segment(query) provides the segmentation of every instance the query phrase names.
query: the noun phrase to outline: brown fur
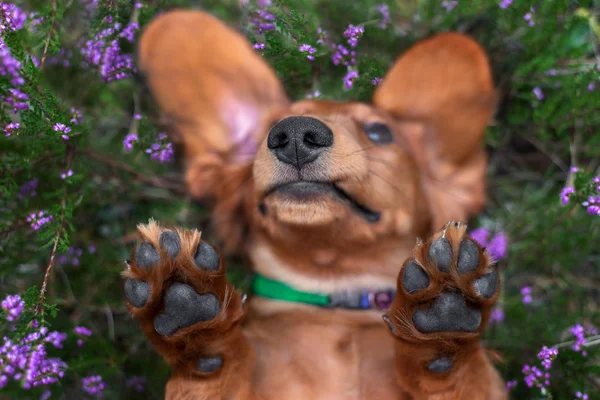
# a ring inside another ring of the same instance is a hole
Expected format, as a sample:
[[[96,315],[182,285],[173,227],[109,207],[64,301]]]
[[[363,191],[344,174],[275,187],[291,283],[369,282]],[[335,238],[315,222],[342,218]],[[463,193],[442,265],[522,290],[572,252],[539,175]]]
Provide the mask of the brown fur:
[[[417,237],[428,237],[449,220],[465,220],[479,211],[484,204],[486,160],[480,142],[495,105],[495,92],[485,52],[471,39],[455,33],[440,34],[417,44],[397,61],[374,95],[373,104],[309,101],[289,102],[275,74],[241,36],[210,15],[194,11],[174,11],[157,18],[146,28],[139,46],[139,66],[152,93],[170,123],[172,137],[184,144],[187,182],[191,195],[213,199],[213,220],[226,253],[238,252],[248,257],[254,270],[302,290],[327,292],[347,288],[398,286],[398,294],[389,313],[395,335],[390,334],[377,311],[333,310],[256,298],[246,304],[225,278],[223,264],[216,273],[197,270],[190,259],[201,238],[198,232],[179,231],[184,248],[173,262],[162,253],[160,267],[147,272],[132,264],[127,276],[151,282],[151,298],[143,309],[129,307],[152,343],[174,370],[167,388],[167,399],[396,399],[506,399],[503,383],[479,345],[478,338],[497,296],[483,301],[475,299],[471,282],[487,270],[491,259],[483,255],[478,270],[461,277],[453,270],[446,279],[427,260],[426,253],[431,240],[412,249]],[[381,221],[371,224],[345,205],[328,196],[299,203],[268,192],[275,185],[297,179],[296,172],[281,163],[267,150],[266,138],[271,126],[286,116],[313,116],[333,130],[334,146],[301,172],[301,179],[334,182],[361,204],[381,212]],[[152,320],[161,311],[163,290],[173,281],[188,283],[200,293],[214,293],[224,306],[216,319],[183,328],[168,338],[155,333]],[[477,333],[421,334],[412,325],[411,314],[444,288],[460,289],[470,303],[481,309],[484,322]],[[398,276],[411,253],[431,275],[432,286],[415,296],[405,294]],[[394,144],[374,146],[361,127],[368,122],[383,122],[393,130]],[[424,367],[441,352],[453,354],[455,366],[448,374],[433,374]],[[199,356],[223,355],[224,366],[208,377],[194,369]],[[142,239],[157,245],[161,227],[155,223],[139,228]],[[457,252],[465,226],[445,232]],[[268,211],[265,216],[258,210],[260,204]]]

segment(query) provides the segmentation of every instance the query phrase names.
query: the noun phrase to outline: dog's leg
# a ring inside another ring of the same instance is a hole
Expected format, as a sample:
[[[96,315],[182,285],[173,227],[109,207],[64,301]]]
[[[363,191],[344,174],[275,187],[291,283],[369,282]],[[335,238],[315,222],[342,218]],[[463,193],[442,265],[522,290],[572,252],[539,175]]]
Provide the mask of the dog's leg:
[[[427,242],[417,244],[412,255],[404,264],[399,274],[397,294],[390,310],[384,317],[396,338],[396,368],[400,385],[416,399],[451,399],[488,400],[505,399],[507,395],[501,379],[481,348],[478,339],[488,320],[491,309],[497,299],[500,285],[498,273],[488,253],[465,234],[466,226],[460,223],[450,222]]]
[[[239,323],[244,314],[244,296],[237,292],[227,280],[223,264],[217,251],[209,244],[200,240],[199,231],[162,228],[155,222],[137,227],[142,239],[134,250],[125,273],[125,296],[131,312],[141,325],[146,336],[173,369],[173,377],[167,387],[167,399],[197,398],[214,400],[225,399],[248,399],[253,351],[243,335]]]

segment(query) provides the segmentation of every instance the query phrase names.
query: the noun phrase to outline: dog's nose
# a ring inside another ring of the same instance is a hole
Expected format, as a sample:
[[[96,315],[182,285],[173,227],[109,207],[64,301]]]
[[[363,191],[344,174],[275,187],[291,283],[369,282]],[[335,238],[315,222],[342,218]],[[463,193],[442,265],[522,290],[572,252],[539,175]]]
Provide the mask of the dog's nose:
[[[280,161],[294,166],[299,169],[303,166],[317,159],[323,151],[332,146],[333,142],[333,133],[325,124],[315,118],[307,117],[295,116],[286,118],[280,121],[274,126],[269,133],[267,143],[268,148],[273,152]]]

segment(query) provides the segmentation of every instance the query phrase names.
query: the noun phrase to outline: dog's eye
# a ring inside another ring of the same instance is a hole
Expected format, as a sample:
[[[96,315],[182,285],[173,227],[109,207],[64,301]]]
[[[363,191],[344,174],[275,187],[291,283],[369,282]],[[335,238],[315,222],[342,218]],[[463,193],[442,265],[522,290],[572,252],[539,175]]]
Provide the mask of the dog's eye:
[[[371,123],[364,126],[365,131],[370,140],[376,144],[380,145],[384,145],[393,142],[393,136],[388,126],[384,124],[375,122],[377,123]]]

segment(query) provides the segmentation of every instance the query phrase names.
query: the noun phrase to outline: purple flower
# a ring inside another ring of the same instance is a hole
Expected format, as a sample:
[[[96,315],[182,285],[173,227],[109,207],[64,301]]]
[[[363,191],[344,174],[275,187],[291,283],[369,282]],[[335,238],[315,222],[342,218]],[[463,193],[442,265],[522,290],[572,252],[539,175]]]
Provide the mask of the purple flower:
[[[137,133],[129,133],[125,138],[123,141],[123,145],[126,152],[130,152],[133,148],[133,144],[139,139]]]
[[[589,396],[585,393],[579,392],[579,391],[575,393],[575,395],[577,399],[588,400],[589,398]]]
[[[134,119],[135,120],[141,120],[142,118],[142,116],[141,115],[136,113],[136,115],[135,113],[133,117]]]
[[[488,230],[484,228],[479,228],[474,230],[469,234],[473,240],[475,240],[479,245],[483,247],[487,247],[488,246],[489,234],[490,234]]]
[[[535,12],[535,8],[533,7],[531,7],[529,13],[525,14],[524,19],[524,20],[528,21],[528,25],[531,27],[533,27],[535,25],[535,21],[533,19],[533,13]]]
[[[332,61],[334,65],[341,65],[348,66],[356,64],[356,58],[355,60],[356,53],[355,51],[351,51],[342,45],[333,46],[336,50],[332,56]]]
[[[133,388],[134,390],[138,392],[142,392],[145,390],[146,378],[141,376],[136,376],[132,377],[126,381],[126,386],[129,387]]]
[[[497,307],[492,310],[492,311],[489,318],[489,322],[490,324],[495,323],[500,323],[504,321],[505,317],[503,309],[501,307]]]
[[[125,38],[128,42],[133,43],[135,38],[135,34],[136,32],[139,28],[139,24],[136,22],[131,22],[125,27],[119,35],[120,38]]]
[[[542,100],[544,99],[544,95],[541,89],[542,88],[536,87],[532,91],[538,100]]]
[[[259,50],[263,50],[265,47],[265,43],[262,43],[258,42],[260,43],[255,43],[253,46],[254,49]]]
[[[70,111],[71,115],[71,120],[69,121],[75,125],[78,125],[82,123],[83,122],[83,118],[81,112],[77,109],[75,107],[71,107]]]
[[[500,260],[506,257],[507,251],[508,239],[504,233],[500,232],[501,233],[496,234],[487,247],[490,254],[495,260]]]
[[[586,342],[585,335],[595,335],[598,333],[596,329],[590,326],[586,326],[585,329],[582,325],[578,324],[570,328],[570,333],[574,335],[576,339],[575,344],[571,347],[573,351],[581,352],[583,356],[587,356],[587,353],[584,351],[582,351],[582,347]]]
[[[37,193],[36,192],[37,186],[38,184],[38,180],[39,179],[35,178],[31,180],[26,182],[20,187],[20,191],[17,195],[18,199],[23,199],[26,197],[35,197]]]
[[[20,128],[20,123],[16,122],[12,122],[14,123],[10,123],[5,126],[4,131],[6,135],[6,137],[10,137],[14,132]]]
[[[359,74],[357,71],[349,71],[344,78],[344,84],[345,88],[349,90],[350,89],[353,87],[354,80],[357,78],[358,78]]]
[[[319,27],[317,31],[318,36],[319,34],[319,40],[318,38],[317,43],[324,46],[328,44],[329,43],[328,36],[327,32],[320,27]]]
[[[317,49],[312,46],[308,44],[301,44],[303,45],[299,46],[299,51],[303,53],[307,54],[307,59],[312,60],[310,61],[314,60],[314,56],[312,54],[316,53]]]
[[[570,195],[575,193],[575,188],[571,186],[567,186],[562,189],[560,196],[561,202],[563,206],[568,204],[570,200]]]
[[[364,33],[364,27],[362,26],[355,26],[351,24],[350,24],[344,33],[344,37],[348,38],[347,43],[353,48],[357,46],[358,40]]]
[[[600,216],[600,206],[595,205],[591,205],[587,207],[587,213],[591,215],[593,215]]]
[[[516,387],[518,383],[518,381],[516,380],[506,381],[506,390],[509,391],[514,387]]]
[[[92,376],[86,377],[82,379],[82,386],[83,390],[89,394],[94,395],[97,397],[103,397],[103,391],[106,386],[103,381],[101,376],[97,375],[98,376]]]
[[[319,90],[315,90],[314,92],[310,93],[309,92],[306,96],[307,99],[311,99],[319,97],[321,94]]]
[[[446,0],[442,2],[442,7],[446,9],[447,12],[449,12],[453,9],[458,5],[458,1],[446,1]]]
[[[13,57],[8,47],[0,37],[0,76],[5,76],[9,77],[11,84],[15,86],[21,85],[24,83],[24,79],[20,76],[19,71],[23,65]],[[1,21],[0,24],[1,27]]]
[[[73,172],[70,168],[69,170],[60,174],[61,179],[63,179],[63,180],[73,175]]]
[[[588,91],[593,91],[595,88],[595,83],[590,83],[587,88],[588,88]]]
[[[378,26],[382,29],[386,29],[391,20],[390,17],[389,8],[387,4],[379,4],[381,5],[377,5],[376,9],[381,15],[381,21]]]
[[[2,308],[7,312],[6,320],[10,322],[15,321],[19,316],[24,309],[25,305],[24,301],[23,301],[19,295],[15,295],[11,296],[9,294],[1,303]]]
[[[378,85],[382,82],[382,78],[378,77],[374,77],[376,78],[373,78],[371,82],[373,86],[377,86]]]
[[[30,223],[33,230],[38,230],[44,225],[50,221],[53,217],[52,215],[46,215],[46,211],[40,211],[37,213],[32,213],[27,217],[26,221]]]
[[[82,336],[86,336],[88,337],[92,335],[92,331],[89,329],[85,327],[81,326],[76,326],[74,329],[75,333]]]
[[[0,33],[6,30],[13,31],[22,29],[24,25],[28,15],[14,4],[5,4],[4,2],[0,2]]]
[[[69,140],[69,136],[67,134],[71,132],[71,128],[61,123],[57,123],[53,126],[53,130],[59,133],[63,133],[60,137],[64,140]]]
[[[532,302],[532,298],[531,294],[532,292],[532,288],[529,286],[523,286],[525,287],[521,288],[522,302],[524,304],[529,304]]]
[[[14,88],[8,89],[9,95],[1,99],[9,105],[13,107],[13,112],[17,112],[20,110],[25,110],[29,109],[29,105],[26,101],[29,99],[28,95],[18,89]]]
[[[45,342],[49,342],[50,343],[56,348],[63,348],[62,342],[67,339],[67,334],[56,331],[54,331],[49,333],[45,339]]]
[[[174,157],[174,152],[172,143],[167,140],[167,136],[164,132],[157,135],[156,142],[151,145],[152,146],[144,151],[149,154],[152,160],[157,161],[161,163],[169,163],[173,161]]]
[[[546,370],[550,369],[552,364],[552,362],[558,355],[558,349],[554,348],[549,348],[546,346],[544,346],[537,356],[541,361],[542,364]]]
[[[499,6],[501,7],[499,8],[505,9],[509,7],[513,2],[513,0],[502,0]]]

